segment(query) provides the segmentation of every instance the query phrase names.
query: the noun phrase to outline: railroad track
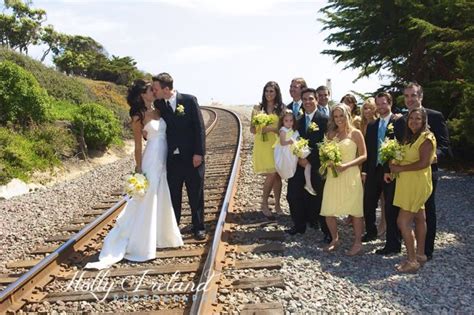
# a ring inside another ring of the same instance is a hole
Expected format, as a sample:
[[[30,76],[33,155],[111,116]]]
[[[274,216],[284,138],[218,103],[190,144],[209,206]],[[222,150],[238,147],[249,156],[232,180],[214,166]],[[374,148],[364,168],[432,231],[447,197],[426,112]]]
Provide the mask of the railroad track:
[[[241,124],[237,116],[226,110],[214,108],[202,108],[210,118],[206,133],[207,139],[205,194],[205,219],[208,230],[208,238],[203,241],[194,240],[190,231],[190,209],[184,196],[181,228],[185,245],[181,248],[157,250],[157,259],[140,264],[124,261],[105,271],[82,271],[83,266],[88,262],[96,260],[103,238],[112,227],[116,217],[127,203],[121,193],[117,192],[109,199],[95,206],[82,217],[76,219],[62,229],[63,233],[45,240],[46,246],[37,247],[30,255],[48,255],[41,259],[29,259],[10,263],[6,266],[12,269],[12,273],[0,276],[0,284],[10,284],[0,294],[0,313],[20,311],[89,311],[96,312],[163,311],[169,314],[205,314],[222,311],[224,307],[217,302],[218,293],[234,289],[248,289],[283,285],[281,278],[268,281],[264,279],[253,279],[230,281],[232,270],[268,268],[281,268],[281,262],[278,258],[263,260],[255,259],[251,260],[232,258],[233,253],[281,252],[283,248],[280,243],[261,244],[262,239],[278,240],[284,237],[279,233],[268,233],[260,231],[244,234],[235,229],[239,225],[258,227],[268,223],[258,216],[240,217],[233,209],[233,198],[237,185],[240,161]],[[244,308],[251,312],[262,310],[280,310],[280,304],[250,304]]]

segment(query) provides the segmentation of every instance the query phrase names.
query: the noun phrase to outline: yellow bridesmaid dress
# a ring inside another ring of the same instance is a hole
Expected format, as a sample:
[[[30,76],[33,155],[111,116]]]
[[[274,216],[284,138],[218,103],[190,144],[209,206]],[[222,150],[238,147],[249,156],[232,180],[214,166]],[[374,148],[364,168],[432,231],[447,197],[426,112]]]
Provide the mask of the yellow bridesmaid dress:
[[[415,171],[400,172],[396,180],[396,186],[393,204],[401,209],[415,213],[424,208],[424,204],[432,193],[432,180],[431,165],[423,169]],[[436,140],[434,136],[431,132],[427,131],[428,132],[423,132],[413,144],[405,146],[405,153],[403,161],[399,164],[404,165],[412,164],[420,159],[419,153],[419,149],[423,142],[428,139],[433,145],[433,150],[431,154],[431,162],[435,158],[436,152]]]
[[[355,217],[363,217],[363,188],[361,178],[360,169],[358,165],[350,167],[334,178],[332,171],[328,170],[326,182],[324,187],[321,211],[321,216],[340,216],[351,215]],[[357,145],[351,138],[345,138],[338,143],[341,151],[342,163],[346,163],[355,159],[357,154]]]
[[[274,158],[274,150],[273,146],[277,138],[277,134],[273,132],[267,132],[264,138],[259,127],[257,130],[254,139],[253,156],[252,154],[254,172],[258,174],[263,174],[272,173],[276,172]],[[276,129],[278,128],[278,115],[272,114],[274,122],[271,126]]]

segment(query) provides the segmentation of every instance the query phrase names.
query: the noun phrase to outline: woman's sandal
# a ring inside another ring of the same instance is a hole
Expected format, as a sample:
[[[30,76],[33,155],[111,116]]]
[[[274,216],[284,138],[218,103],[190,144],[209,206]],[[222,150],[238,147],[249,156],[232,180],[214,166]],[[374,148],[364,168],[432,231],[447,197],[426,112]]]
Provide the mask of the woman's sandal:
[[[410,261],[406,261],[396,267],[397,271],[401,273],[416,273],[420,268],[421,267],[419,262],[417,261],[412,262]]]

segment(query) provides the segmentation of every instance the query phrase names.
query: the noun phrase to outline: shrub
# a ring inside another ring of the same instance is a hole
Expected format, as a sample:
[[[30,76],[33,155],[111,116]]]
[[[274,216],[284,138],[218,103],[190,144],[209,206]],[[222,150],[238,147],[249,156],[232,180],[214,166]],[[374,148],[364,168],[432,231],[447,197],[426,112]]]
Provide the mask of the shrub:
[[[120,123],[114,115],[112,111],[96,103],[90,103],[81,106],[76,114],[74,114],[73,124],[74,131],[79,135],[81,134],[81,130],[83,130],[84,139],[89,149],[104,149],[113,143],[119,143],[120,141],[121,130]]]
[[[0,63],[0,124],[5,125],[9,122],[23,126],[27,126],[32,122],[40,123],[46,121],[48,116],[49,102],[49,98],[46,92],[38,83],[34,76],[19,66],[9,61]]]
[[[56,99],[65,100],[75,104],[87,103],[93,101],[92,93],[85,84],[73,77],[70,77],[52,68],[48,68],[40,62],[29,57],[9,49],[0,47],[0,61],[10,61],[22,67],[32,73],[42,87],[47,90],[48,94]]]
[[[51,103],[51,118],[54,120],[61,120],[72,121],[75,113],[78,111],[79,107],[80,106],[76,105],[64,100],[52,100]]]
[[[72,155],[77,145],[74,137],[68,128],[60,127],[52,125],[44,125],[46,126],[36,127],[29,131],[21,132],[15,132],[7,128],[0,128],[0,184],[4,184],[13,178],[18,178],[27,181],[33,171],[38,170],[45,170],[61,163],[62,156]]]

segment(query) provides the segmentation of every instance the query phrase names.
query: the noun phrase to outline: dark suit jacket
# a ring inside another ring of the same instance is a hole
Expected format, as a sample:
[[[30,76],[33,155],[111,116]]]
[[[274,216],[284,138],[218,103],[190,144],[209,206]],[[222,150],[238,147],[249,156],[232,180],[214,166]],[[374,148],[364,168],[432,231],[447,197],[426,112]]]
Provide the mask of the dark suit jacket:
[[[186,94],[177,93],[176,100],[176,106],[183,105],[184,109],[184,114],[179,114],[177,110],[174,112],[166,106],[165,100],[159,100],[155,101],[155,105],[160,110],[162,118],[167,122],[167,129],[168,158],[172,156],[174,151],[178,148],[181,156],[185,159],[192,159],[193,154],[205,156],[205,130],[203,118],[196,97]]]
[[[380,118],[379,118],[368,125],[365,137],[365,142],[367,150],[367,160],[363,164],[362,168],[362,172],[365,172],[368,176],[375,174],[377,164],[378,150],[378,133]],[[394,139],[397,133],[399,133],[402,128],[402,123],[400,119],[396,120],[394,119],[394,115],[391,115],[389,122],[386,129],[385,136],[390,139]],[[388,174],[389,172],[388,164],[384,166]],[[390,124],[393,126],[393,131],[388,128]]]
[[[310,154],[307,158],[312,167],[312,172],[319,172],[320,164],[318,143],[322,142],[325,134],[327,130],[328,118],[323,115],[316,109],[316,111],[313,117],[311,122],[315,122],[318,126],[320,130],[314,131],[310,130],[306,131],[306,124],[305,115],[302,115],[298,122],[299,125],[298,130],[301,137],[309,140],[309,147],[312,149]]]
[[[436,151],[438,161],[442,161],[452,157],[452,152],[450,147],[449,134],[446,123],[444,117],[441,112],[431,109],[425,108],[427,115],[428,123],[430,131],[434,134],[437,142]],[[403,142],[405,134],[408,114],[407,112],[404,116],[399,119],[403,127],[396,131],[396,136],[398,141]],[[437,163],[432,164],[432,170],[436,171],[438,168]]]

